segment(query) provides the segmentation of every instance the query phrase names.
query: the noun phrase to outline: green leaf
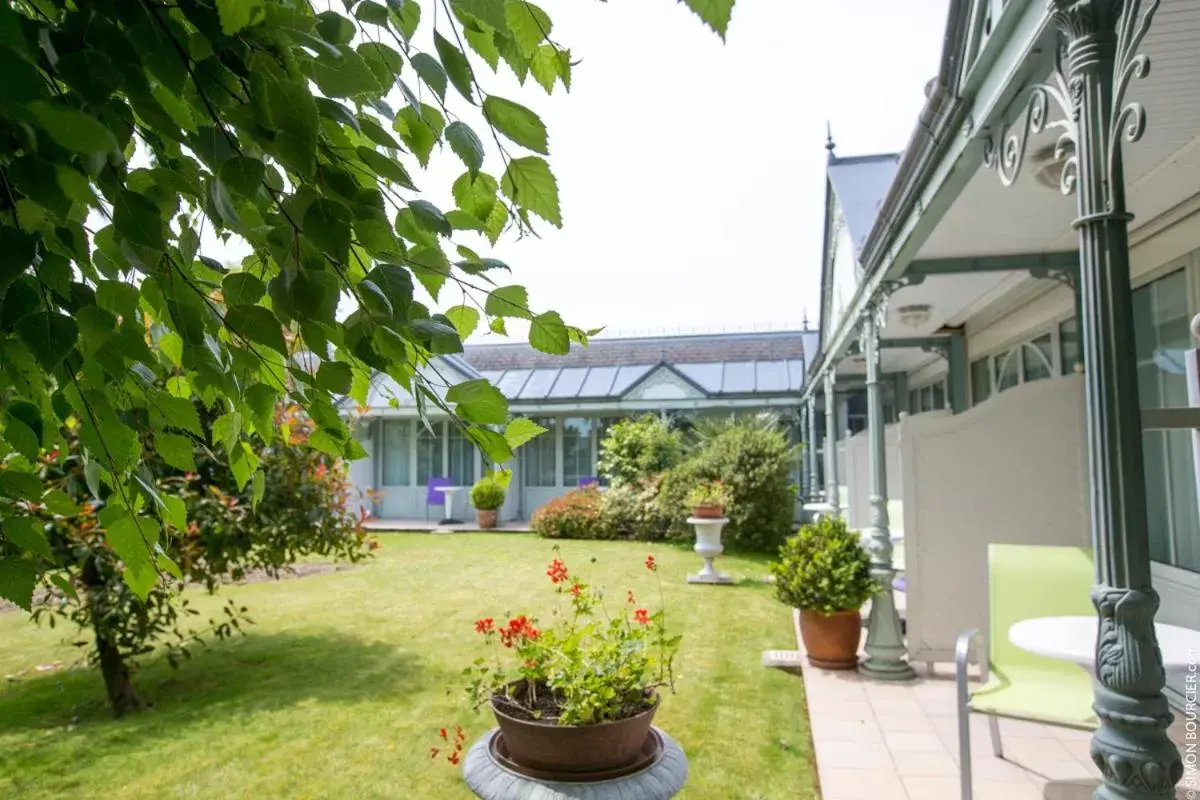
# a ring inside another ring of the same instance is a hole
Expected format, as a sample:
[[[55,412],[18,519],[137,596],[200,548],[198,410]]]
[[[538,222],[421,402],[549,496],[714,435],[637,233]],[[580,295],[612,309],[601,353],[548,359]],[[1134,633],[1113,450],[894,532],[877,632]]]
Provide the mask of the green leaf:
[[[362,306],[371,316],[383,319],[392,319],[394,315],[394,310],[389,300],[381,288],[372,281],[367,279],[360,282],[357,286],[358,295]]]
[[[467,167],[469,176],[473,179],[477,175],[483,164],[485,155],[482,143],[471,127],[461,121],[454,121],[445,129],[445,137],[451,148],[463,161]]]
[[[447,76],[440,63],[430,55],[425,53],[418,53],[411,57],[410,62],[414,69],[425,83],[440,99],[444,101],[447,85]]]
[[[182,571],[172,558],[160,550],[156,556],[155,562],[158,569],[167,573],[179,580],[183,579]]]
[[[361,21],[384,27],[387,27],[389,23],[389,15],[386,7],[372,0],[367,0],[359,5],[355,10],[355,17]]]
[[[498,389],[485,379],[479,378],[454,385],[447,391],[446,402],[456,404],[456,413],[464,419],[482,424],[505,424],[508,420],[508,401]]]
[[[152,413],[159,416],[161,423],[176,428],[187,431],[197,436],[203,436],[203,432],[196,407],[190,397],[176,397],[160,393],[155,395],[151,407]]]
[[[262,281],[253,274],[246,272],[236,272],[226,275],[222,281],[222,294],[224,302],[228,304],[254,304],[264,296],[266,289]]]
[[[533,111],[519,104],[491,94],[483,103],[484,116],[501,134],[518,144],[539,153],[548,154],[548,140],[546,126]]]
[[[306,86],[292,81],[268,81],[267,99],[276,134],[274,146],[282,164],[291,171],[305,178],[311,177],[315,171],[317,147],[320,123],[316,102]]]
[[[444,118],[438,110],[426,104],[422,104],[420,115],[412,107],[406,107],[397,113],[393,126],[404,142],[417,157],[423,168],[427,167],[432,150],[439,139],[445,126]]]
[[[358,126],[364,134],[375,143],[384,147],[395,150],[400,148],[400,144],[370,116],[362,115],[357,120]]]
[[[31,266],[36,253],[37,238],[14,227],[0,225],[0,294],[20,275]]]
[[[18,335],[44,369],[49,372],[68,354],[75,345],[78,335],[78,326],[72,318],[55,312],[40,312],[25,316],[16,323],[16,330]]]
[[[324,95],[332,97],[353,97],[370,94],[378,94],[383,88],[373,72],[364,59],[347,45],[337,45],[338,57],[324,51],[314,59],[311,66],[313,79]]]
[[[406,40],[411,40],[415,34],[421,17],[421,8],[417,0],[388,0],[393,19]]]
[[[456,203],[460,209],[481,221],[487,220],[497,202],[498,184],[494,177],[485,173],[481,173],[473,177],[467,172],[460,176],[454,183],[452,187],[452,193]]]
[[[311,203],[305,212],[303,219],[303,232],[314,245],[334,259],[339,264],[344,264],[348,261],[351,238],[351,228],[352,214],[346,206],[334,200],[322,198]]]
[[[447,237],[452,236],[452,229],[442,213],[436,206],[426,200],[413,200],[408,202],[408,207],[412,212],[417,223],[427,231]]]
[[[118,505],[109,504],[99,512],[100,522],[104,525],[107,541],[117,555],[125,564],[123,578],[132,591],[143,599],[147,596],[157,577],[151,556],[157,542],[161,528],[157,520],[143,516],[131,516],[126,509]]]
[[[150,198],[145,195],[126,190],[122,192],[113,212],[113,227],[130,242],[159,251],[166,249],[166,240],[164,232],[164,222],[160,207]]]
[[[402,68],[403,62],[401,55],[389,46],[376,42],[363,42],[356,47],[357,51],[375,75],[381,86],[390,88],[396,81]]]
[[[364,146],[360,146],[355,150],[361,161],[379,176],[399,185],[414,191],[417,190],[408,172],[396,161],[385,156],[370,148]]]
[[[18,400],[9,404],[4,411],[4,438],[16,451],[31,461],[35,461],[39,455],[44,429],[41,411],[36,405],[22,400]]]
[[[82,509],[63,491],[59,489],[52,489],[45,494],[41,502],[52,513],[60,516],[69,517],[74,516],[80,513]]]
[[[42,524],[33,518],[27,517],[9,517],[3,521],[3,534],[8,540],[23,550],[41,555],[48,559],[53,559],[53,554],[44,532]]]
[[[213,423],[212,430],[213,442],[222,444],[226,451],[232,456],[242,430],[242,417],[237,411],[230,411],[220,417]]]
[[[335,394],[344,394],[349,391],[353,375],[350,365],[340,361],[324,361],[318,369],[315,378],[317,386]]]
[[[266,484],[264,471],[260,469],[254,473],[252,481],[252,510],[257,511],[258,506],[265,494],[265,488]]]
[[[735,0],[681,0],[695,13],[714,31],[724,40],[727,30]]]
[[[19,471],[15,469],[6,469],[0,472],[0,495],[16,499],[24,499],[36,502],[41,497],[42,489],[42,483],[39,476],[31,473]]]
[[[250,341],[269,347],[286,356],[289,352],[283,336],[281,323],[271,311],[262,306],[254,305],[234,305],[228,307],[225,317],[225,323],[236,334]]]
[[[502,192],[515,203],[536,214],[555,226],[561,228],[562,222],[556,181],[546,161],[540,157],[532,156],[511,161],[501,180]]]
[[[546,353],[558,355],[567,355],[570,350],[570,340],[568,329],[557,312],[551,311],[538,315],[533,318],[529,334],[529,342],[534,349]]]
[[[169,331],[161,336],[158,341],[158,348],[168,358],[172,365],[178,368],[182,366],[183,342],[182,337],[173,331]]]
[[[464,98],[469,102],[475,103],[472,87],[473,81],[473,74],[465,54],[456,46],[444,38],[435,29],[434,36],[434,44],[442,64],[445,69],[450,81]]]
[[[531,315],[528,305],[528,294],[524,286],[511,285],[498,288],[490,292],[485,303],[485,313],[492,317],[509,317],[530,319]]]
[[[494,463],[505,463],[511,460],[513,455],[512,450],[502,435],[486,427],[471,425],[465,432],[466,436],[471,440],[476,443],[488,460]]]
[[[220,20],[222,32],[227,36],[231,36],[240,30],[258,22],[264,15],[264,7],[263,0],[217,0],[217,8]]]
[[[436,302],[441,287],[445,284],[450,272],[450,265],[443,251],[438,246],[424,246],[412,250],[407,257],[406,262],[413,273],[426,289]]]
[[[446,310],[445,315],[457,330],[461,339],[465,341],[476,329],[480,320],[480,314],[476,309],[465,305],[459,305]]]
[[[398,265],[385,263],[376,266],[367,274],[366,279],[372,282],[382,290],[392,307],[394,315],[401,321],[407,318],[408,307],[412,303],[414,286],[410,272],[406,269]]]
[[[195,472],[197,469],[195,461],[192,440],[185,436],[177,434],[164,432],[156,435],[155,440],[157,453],[168,465],[185,472]]]
[[[241,442],[239,446],[231,456],[230,467],[238,487],[239,491],[243,491],[260,464],[260,461],[247,442]]]
[[[258,159],[247,157],[236,156],[224,162],[220,167],[218,173],[219,180],[237,194],[251,198],[255,197],[262,188],[266,173],[265,165]]]
[[[498,69],[500,52],[496,45],[494,31],[490,29],[475,30],[468,28],[463,31],[468,44],[485,61],[494,72]]]
[[[526,418],[517,418],[507,424],[504,431],[504,436],[511,448],[516,449],[539,435],[546,433],[547,429]]]
[[[55,103],[36,101],[29,106],[36,120],[55,143],[68,150],[83,154],[118,152],[120,149],[116,139],[108,128],[96,119],[77,110]]]
[[[274,418],[276,395],[275,391],[265,384],[257,383],[250,386],[243,394],[246,406],[250,413],[254,429],[265,442],[270,443],[274,437]]]
[[[523,55],[529,57],[539,45],[548,38],[552,25],[550,18],[541,8],[526,0],[507,0],[505,7],[506,20],[515,42]]]
[[[335,45],[342,44],[347,44],[352,41],[356,32],[355,26],[351,20],[341,14],[328,10],[317,15],[316,31],[325,42]]]
[[[531,58],[530,63],[530,71],[538,82],[548,94],[552,93],[556,80],[560,78],[563,67],[569,65],[561,58],[558,49],[552,45],[546,44],[538,47]]]
[[[0,597],[7,600],[28,611],[32,611],[32,596],[36,581],[37,570],[34,562],[24,558],[13,556],[8,556],[0,559]]]
[[[163,504],[160,513],[161,519],[181,533],[187,529],[187,509],[185,501],[181,498],[173,495],[163,495],[161,499]]]

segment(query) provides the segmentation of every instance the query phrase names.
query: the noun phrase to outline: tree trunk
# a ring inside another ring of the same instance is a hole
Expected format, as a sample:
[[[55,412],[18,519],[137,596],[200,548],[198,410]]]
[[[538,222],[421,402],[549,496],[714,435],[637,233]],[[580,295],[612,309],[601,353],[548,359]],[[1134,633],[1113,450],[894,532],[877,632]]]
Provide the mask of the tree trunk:
[[[130,679],[130,671],[116,644],[105,629],[102,621],[105,616],[105,581],[94,560],[89,558],[83,568],[81,578],[88,591],[88,599],[96,647],[107,694],[114,716],[121,717],[128,711],[136,710],[142,706]]]

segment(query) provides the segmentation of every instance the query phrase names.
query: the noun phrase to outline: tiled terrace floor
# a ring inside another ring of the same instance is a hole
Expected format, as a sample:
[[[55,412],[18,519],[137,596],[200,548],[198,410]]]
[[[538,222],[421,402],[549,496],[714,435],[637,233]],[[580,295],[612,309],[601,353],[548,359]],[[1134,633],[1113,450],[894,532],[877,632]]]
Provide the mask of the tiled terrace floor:
[[[823,800],[960,800],[955,687],[951,665],[939,665],[933,677],[922,676],[908,684],[882,684],[863,678],[856,673],[820,670],[804,664],[803,671]],[[1006,759],[993,756],[986,717],[971,715],[971,737],[975,800],[1090,800],[1101,776],[1089,757],[1089,733],[1004,719],[1000,725]],[[1178,719],[1172,732],[1178,744],[1183,742],[1182,721]],[[1177,796],[1182,800],[1188,796],[1182,786]]]

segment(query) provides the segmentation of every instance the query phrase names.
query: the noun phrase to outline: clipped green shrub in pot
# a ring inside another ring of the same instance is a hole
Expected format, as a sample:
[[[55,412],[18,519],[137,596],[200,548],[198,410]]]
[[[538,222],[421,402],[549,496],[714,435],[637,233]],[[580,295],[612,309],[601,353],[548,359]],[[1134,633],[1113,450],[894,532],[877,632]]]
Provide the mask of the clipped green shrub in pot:
[[[697,518],[716,519],[723,517],[727,509],[732,503],[732,493],[729,486],[719,479],[699,483],[689,492],[685,501],[685,507],[691,510],[692,515]]]
[[[485,475],[471,489],[471,502],[476,510],[477,526],[484,530],[495,528],[498,520],[498,511],[502,506],[506,497],[506,486],[499,480],[491,475]]]
[[[856,667],[862,621],[860,609],[880,588],[870,574],[870,559],[857,533],[848,530],[843,519],[827,516],[816,522],[802,526],[797,534],[787,539],[779,551],[779,560],[770,566],[777,598],[787,605],[799,609],[801,634],[810,664],[818,667],[832,669],[847,669]]]

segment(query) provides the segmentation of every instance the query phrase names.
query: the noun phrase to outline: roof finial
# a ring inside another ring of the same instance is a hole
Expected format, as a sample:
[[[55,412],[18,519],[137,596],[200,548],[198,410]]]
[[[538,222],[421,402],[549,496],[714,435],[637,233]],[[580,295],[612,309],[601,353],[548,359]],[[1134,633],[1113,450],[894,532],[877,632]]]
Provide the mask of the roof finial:
[[[827,119],[827,141],[825,147],[831,158],[835,155],[834,151],[836,146],[832,135],[831,124]]]
[[[809,319],[808,314],[806,306],[803,311],[803,317],[802,328],[805,332],[809,330]]]

